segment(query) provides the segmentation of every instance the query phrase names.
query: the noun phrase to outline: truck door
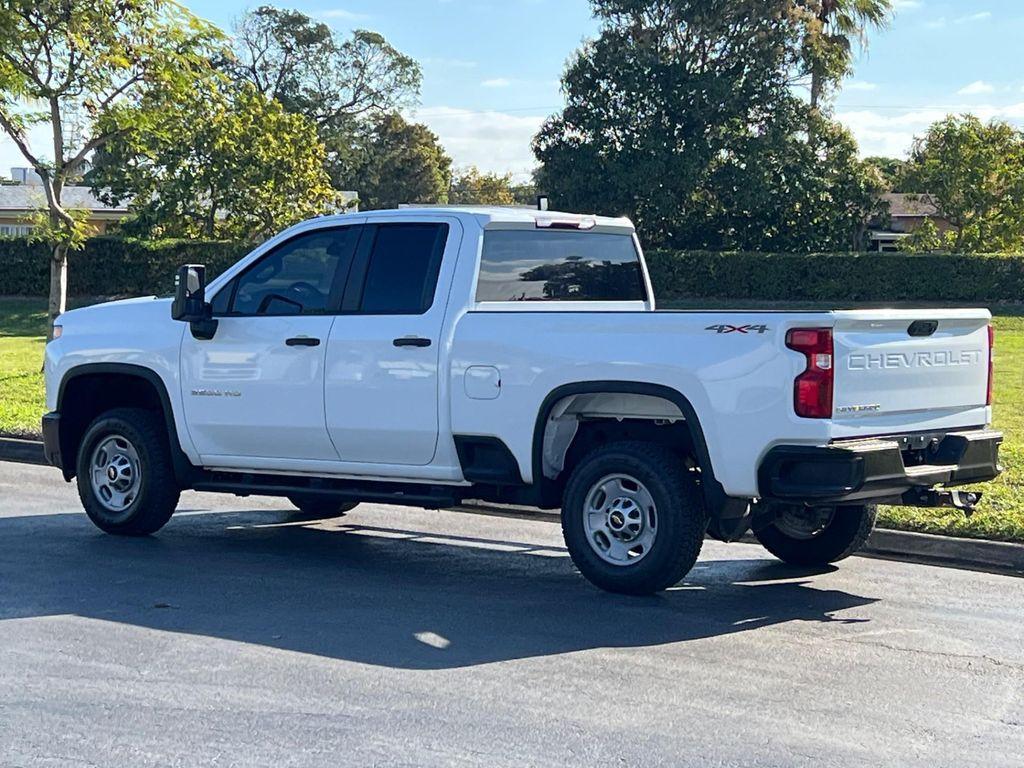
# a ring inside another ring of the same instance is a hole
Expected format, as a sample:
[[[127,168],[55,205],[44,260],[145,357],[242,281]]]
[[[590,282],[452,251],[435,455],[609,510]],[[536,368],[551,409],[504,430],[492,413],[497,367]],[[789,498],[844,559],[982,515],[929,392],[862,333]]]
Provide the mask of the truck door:
[[[328,433],[342,462],[424,466],[433,461],[438,439],[439,362],[442,343],[441,334],[454,267],[463,232],[456,217],[419,217],[403,221],[401,216],[366,225],[355,258],[342,309],[332,329],[326,352],[325,410]]]
[[[212,301],[219,325],[213,340],[197,340],[186,330],[181,347],[181,376],[188,432],[206,464],[216,464],[219,457],[335,461],[339,458],[327,433],[324,418],[324,368],[327,343],[362,229],[357,223],[348,226],[320,228],[300,233],[266,253],[217,292]]]

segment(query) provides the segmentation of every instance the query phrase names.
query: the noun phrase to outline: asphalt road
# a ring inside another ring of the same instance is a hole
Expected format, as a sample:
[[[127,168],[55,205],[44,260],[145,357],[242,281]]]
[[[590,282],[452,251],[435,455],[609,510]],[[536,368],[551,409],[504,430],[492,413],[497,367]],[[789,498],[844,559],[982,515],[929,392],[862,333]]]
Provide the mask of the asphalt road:
[[[284,502],[187,493],[180,512],[158,536],[142,540],[119,539],[98,533],[79,510],[75,491],[49,468],[0,463],[0,765],[7,766],[394,766],[398,765],[565,766],[831,766],[835,765],[1020,766],[1024,760],[1024,581],[1017,578],[858,558],[821,573],[782,567],[754,545],[708,543],[697,567],[682,585],[660,597],[637,599],[602,594],[575,575],[553,522],[367,505],[341,520],[314,525],[289,524]]]

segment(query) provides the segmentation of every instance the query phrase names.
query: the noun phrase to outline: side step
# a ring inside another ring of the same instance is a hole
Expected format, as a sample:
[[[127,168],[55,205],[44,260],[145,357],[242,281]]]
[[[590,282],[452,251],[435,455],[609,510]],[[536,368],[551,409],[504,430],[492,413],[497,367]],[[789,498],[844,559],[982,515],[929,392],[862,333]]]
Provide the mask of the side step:
[[[338,480],[319,478],[219,472],[205,472],[191,484],[193,490],[230,493],[240,496],[284,496],[299,495],[325,497],[345,501],[373,502],[415,506],[431,509],[439,509],[458,505],[464,496],[457,489],[444,486],[372,481]]]

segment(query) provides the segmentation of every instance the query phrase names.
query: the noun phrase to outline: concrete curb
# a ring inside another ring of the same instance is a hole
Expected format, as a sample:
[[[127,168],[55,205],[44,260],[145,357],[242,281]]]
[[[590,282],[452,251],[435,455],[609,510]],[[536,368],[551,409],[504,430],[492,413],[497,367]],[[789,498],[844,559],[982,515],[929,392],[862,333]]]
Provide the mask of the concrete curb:
[[[42,442],[37,440],[6,437],[0,437],[0,460],[43,465],[49,464],[45,459]]]
[[[1024,576],[1024,544],[976,539],[968,539],[886,529],[875,529],[866,546],[857,554],[864,556],[936,565],[995,573]],[[41,441],[18,438],[0,437],[0,461],[47,465]],[[558,520],[556,514],[503,505],[465,504],[459,510],[476,514],[486,514],[526,519]],[[746,536],[744,542],[757,543],[753,536]]]
[[[960,538],[886,529],[875,529],[861,554],[886,559],[895,559],[967,569],[1024,576],[1024,544],[988,540]]]

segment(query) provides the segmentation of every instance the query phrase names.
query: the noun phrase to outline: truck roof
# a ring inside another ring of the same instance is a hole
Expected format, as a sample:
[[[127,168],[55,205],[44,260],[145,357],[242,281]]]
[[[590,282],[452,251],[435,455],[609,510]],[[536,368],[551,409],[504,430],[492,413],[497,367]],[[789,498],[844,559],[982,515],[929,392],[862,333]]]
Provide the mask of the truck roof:
[[[482,227],[486,228],[490,225],[519,224],[535,225],[537,221],[549,221],[581,223],[594,222],[589,228],[634,230],[634,224],[626,217],[612,217],[556,211],[543,211],[526,207],[476,206],[423,206],[360,212],[358,215],[373,219],[394,216],[424,215],[425,216],[443,214],[475,217]]]

